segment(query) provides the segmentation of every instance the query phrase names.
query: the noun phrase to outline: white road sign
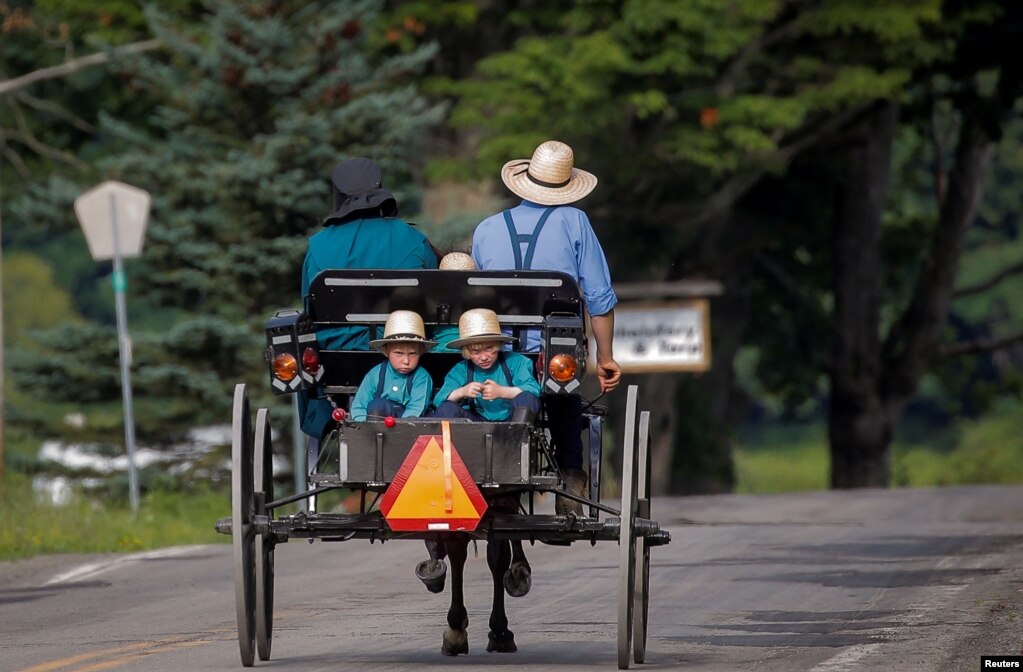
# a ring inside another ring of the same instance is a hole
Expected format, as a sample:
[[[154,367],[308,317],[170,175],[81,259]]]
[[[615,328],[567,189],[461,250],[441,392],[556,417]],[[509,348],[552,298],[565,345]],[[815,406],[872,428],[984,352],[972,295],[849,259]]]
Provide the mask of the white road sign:
[[[107,181],[81,195],[74,201],[74,209],[85,234],[90,252],[94,260],[114,259],[116,253],[123,258],[137,257],[141,252],[151,199],[149,192],[115,181]]]

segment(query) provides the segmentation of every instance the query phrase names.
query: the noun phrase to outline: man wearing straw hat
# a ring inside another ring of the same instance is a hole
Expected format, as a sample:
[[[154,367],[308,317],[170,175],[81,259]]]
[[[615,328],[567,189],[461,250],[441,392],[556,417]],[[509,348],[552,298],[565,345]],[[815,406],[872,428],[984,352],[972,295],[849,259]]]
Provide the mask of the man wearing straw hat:
[[[551,140],[538,145],[531,158],[509,161],[501,170],[502,180],[512,192],[523,199],[519,205],[483,220],[473,234],[472,255],[478,267],[484,270],[524,269],[562,271],[576,279],[580,286],[596,344],[597,375],[603,393],[612,391],[620,381],[621,369],[613,355],[614,307],[617,303],[604,253],[585,212],[569,205],[588,195],[597,184],[597,178],[592,174],[574,167],[574,152],[567,144]],[[581,398],[575,395],[552,396],[545,398],[555,445],[555,457],[565,477],[567,491],[578,496],[584,496],[587,477],[582,468],[582,439]],[[582,515],[582,504],[560,497],[556,503],[557,513]],[[539,330],[526,331],[525,351],[537,351],[540,347]]]
[[[323,220],[324,228],[310,238],[302,272],[302,297],[308,296],[311,283],[319,272],[326,269],[351,268],[436,269],[438,264],[437,256],[426,236],[401,219],[396,218],[397,204],[393,194],[382,187],[382,170],[378,164],[368,158],[355,158],[341,162],[332,173],[334,211]],[[317,339],[321,348],[366,350],[370,348],[370,333],[367,327],[344,326],[317,330]],[[306,394],[299,394],[301,429],[314,439],[319,439],[330,423],[332,407],[326,399],[309,398]]]

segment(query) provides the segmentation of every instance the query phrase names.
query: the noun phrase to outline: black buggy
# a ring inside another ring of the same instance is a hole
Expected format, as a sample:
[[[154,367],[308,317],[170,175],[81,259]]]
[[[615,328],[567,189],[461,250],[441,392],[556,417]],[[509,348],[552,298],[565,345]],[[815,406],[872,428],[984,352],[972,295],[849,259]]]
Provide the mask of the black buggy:
[[[584,435],[589,475],[588,516],[538,514],[534,510],[534,493],[550,492],[577,500],[563,489],[563,477],[551,456],[549,427],[543,410],[534,422],[475,422],[385,418],[354,422],[335,410],[335,421],[321,445],[308,451],[307,491],[275,500],[272,467],[272,436],[268,409],[260,408],[253,417],[245,384],[235,388],[232,433],[232,517],[218,520],[217,530],[233,537],[236,612],[242,665],[270,658],[274,586],[274,547],[296,537],[323,541],[433,539],[455,533],[482,540],[518,540],[566,546],[576,541],[619,541],[618,662],[621,669],[645,659],[649,587],[649,548],[668,543],[671,535],[650,518],[648,487],[648,412],[636,413],[636,386],[627,390],[620,511],[599,502],[603,408],[584,407]],[[587,361],[581,294],[575,281],[564,273],[535,271],[329,270],[314,278],[304,310],[277,311],[266,327],[271,388],[280,395],[304,390],[329,399],[334,408],[343,409],[368,371],[382,360],[378,351],[320,350],[315,337],[316,328],[383,325],[392,310],[415,310],[430,328],[456,325],[463,311],[480,307],[496,311],[502,325],[515,329],[541,328],[542,351],[524,354],[532,359],[544,395],[578,394]],[[358,513],[318,512],[316,495],[341,488],[362,494]],[[409,486],[431,450],[444,507],[423,499],[428,485]],[[438,387],[461,353],[427,352],[420,360]],[[465,500],[479,503],[498,495],[513,495],[521,502],[516,514],[488,510],[485,504],[467,517]],[[277,517],[277,507],[307,499],[307,511]]]

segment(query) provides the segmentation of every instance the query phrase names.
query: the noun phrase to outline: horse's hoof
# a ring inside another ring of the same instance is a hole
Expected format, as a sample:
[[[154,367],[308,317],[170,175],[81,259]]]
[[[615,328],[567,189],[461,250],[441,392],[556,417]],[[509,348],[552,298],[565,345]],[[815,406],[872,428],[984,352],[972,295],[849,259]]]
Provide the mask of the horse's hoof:
[[[530,591],[531,585],[531,570],[530,565],[526,562],[516,562],[511,564],[510,568],[505,573],[503,579],[504,587],[510,597],[521,597],[525,595]]]
[[[511,653],[517,651],[517,647],[514,641],[514,635],[510,630],[506,630],[500,633],[496,633],[493,631],[488,632],[488,641],[487,652]]]
[[[446,565],[442,560],[428,559],[417,564],[415,571],[416,577],[420,579],[431,593],[439,593],[443,591],[445,583],[446,569]]]
[[[468,644],[467,630],[455,630],[450,627],[446,627],[443,635],[442,648],[442,654],[449,656],[455,656],[461,654],[468,654],[469,651]]]

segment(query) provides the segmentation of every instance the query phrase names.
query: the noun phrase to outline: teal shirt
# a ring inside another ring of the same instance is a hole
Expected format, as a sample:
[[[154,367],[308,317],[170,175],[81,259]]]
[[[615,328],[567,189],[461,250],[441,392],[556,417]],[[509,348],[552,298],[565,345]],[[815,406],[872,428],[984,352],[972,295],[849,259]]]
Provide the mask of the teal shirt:
[[[434,328],[431,335],[431,339],[437,342],[437,346],[430,351],[434,352],[461,352],[461,348],[451,348],[447,346],[450,342],[459,338],[459,329],[457,325],[448,325],[446,326],[439,326]]]
[[[386,368],[383,389],[380,396],[404,406],[405,410],[401,417],[408,418],[423,416],[430,399],[433,385],[431,375],[421,367],[417,367],[411,374],[403,375],[396,371],[385,361],[371,369],[366,375],[360,385],[351,405],[351,416],[354,421],[363,421],[367,419],[367,407],[377,396],[381,366]],[[409,387],[409,376],[413,380]]]
[[[472,379],[477,382],[493,381],[501,385],[520,388],[524,392],[531,393],[539,397],[541,390],[539,382],[535,379],[532,359],[514,352],[502,351],[501,355],[508,367],[512,380],[508,381],[499,361],[490,368],[485,370],[477,366]],[[495,421],[509,420],[511,413],[511,400],[504,399],[484,400],[481,396],[471,401],[463,399],[458,402],[465,407],[475,411],[486,420]],[[438,406],[445,401],[452,392],[468,382],[468,360],[463,360],[454,366],[447,375],[441,388],[434,397],[434,405]]]
[[[310,238],[302,273],[302,296],[307,297],[312,280],[324,269],[436,269],[439,264],[426,236],[402,220],[380,217],[354,220],[342,224],[330,225]],[[370,337],[366,327],[335,327],[318,330],[317,339],[321,348],[368,350]]]

